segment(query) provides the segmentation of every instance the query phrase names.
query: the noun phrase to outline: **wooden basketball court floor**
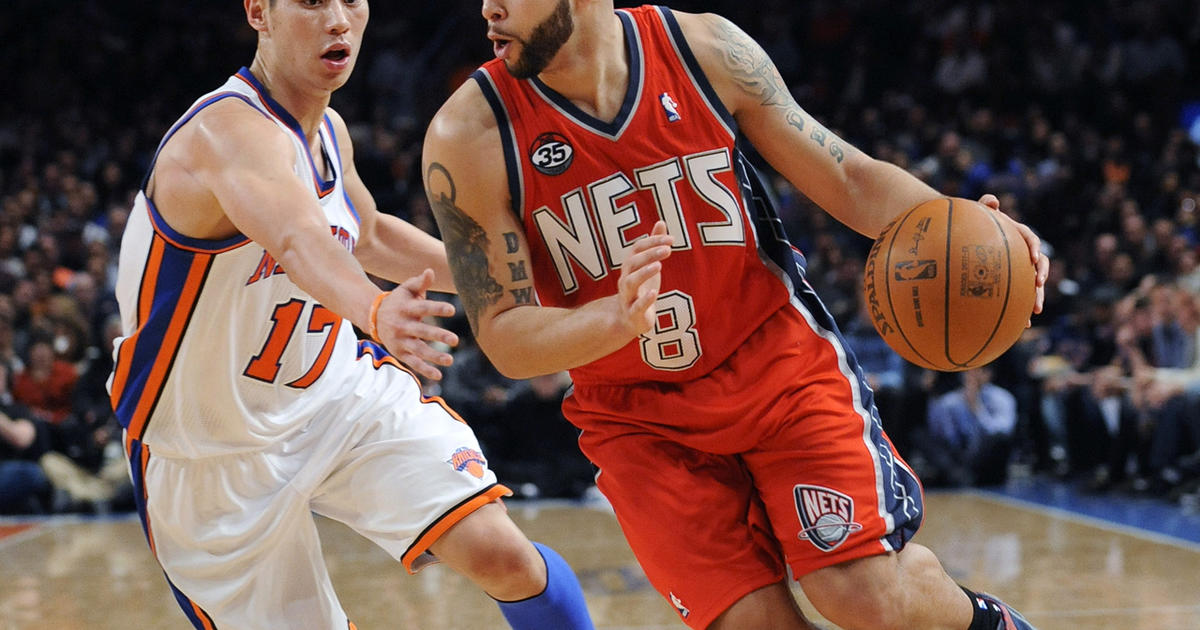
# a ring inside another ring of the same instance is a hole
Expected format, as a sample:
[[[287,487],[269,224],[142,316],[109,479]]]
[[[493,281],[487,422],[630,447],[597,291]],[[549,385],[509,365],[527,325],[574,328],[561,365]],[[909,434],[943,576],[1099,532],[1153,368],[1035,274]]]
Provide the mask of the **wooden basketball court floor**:
[[[916,540],[934,549],[955,579],[974,588],[997,593],[1024,612],[1040,630],[1197,630],[1200,626],[1200,542],[1179,538],[1005,498],[993,492],[929,492],[926,521]],[[113,630],[188,628],[148,550],[135,517],[57,518],[36,521],[0,520],[0,629]],[[360,630],[388,629],[429,630],[506,628],[496,607],[465,580],[437,565],[410,577],[385,553],[340,524],[322,519],[320,529],[331,574],[347,611]],[[579,573],[597,627],[602,630],[660,630],[684,628],[671,608],[651,589],[630,552],[609,509],[604,503],[508,502],[511,515],[530,537],[556,547]],[[819,618],[797,591],[809,616]]]

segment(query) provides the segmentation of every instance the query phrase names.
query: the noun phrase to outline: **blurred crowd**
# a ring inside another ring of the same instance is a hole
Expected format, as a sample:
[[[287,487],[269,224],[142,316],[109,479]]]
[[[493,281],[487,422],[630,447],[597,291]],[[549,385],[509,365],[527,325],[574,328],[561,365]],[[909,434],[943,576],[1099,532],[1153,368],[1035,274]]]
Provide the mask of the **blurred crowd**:
[[[906,363],[883,344],[862,311],[858,294],[869,240],[837,224],[779,176],[772,179],[789,236],[809,259],[808,274],[864,364],[889,434],[930,487],[1002,483],[1015,474],[1064,478],[1090,491],[1140,494],[1194,505],[1200,489],[1200,128],[1190,116],[1200,109],[1200,7],[1186,0],[884,2],[879,0],[744,3],[690,0],[671,4],[679,10],[720,12],[740,25],[767,49],[801,106],[855,146],[910,170],[946,194],[974,199],[987,192],[1000,196],[1002,209],[1038,232],[1052,261],[1044,311],[1014,348],[988,367],[961,374],[931,373]],[[44,51],[22,60],[8,83],[15,97],[0,102],[0,512],[101,511],[131,507],[117,427],[105,391],[114,336],[119,333],[113,285],[120,238],[133,197],[161,135],[192,100],[250,61],[254,37],[237,8],[190,0],[170,3],[76,0],[50,4],[13,0],[0,34],[16,50]],[[424,125],[449,92],[490,55],[476,1],[376,4],[356,75],[332,103],[352,125],[358,169],[382,208],[436,234],[420,183],[419,155]],[[448,322],[464,340],[443,382],[426,384],[460,410],[476,429],[499,476],[523,496],[577,497],[588,491],[592,474],[557,406],[569,381],[563,373],[516,383],[494,372],[460,317]]]

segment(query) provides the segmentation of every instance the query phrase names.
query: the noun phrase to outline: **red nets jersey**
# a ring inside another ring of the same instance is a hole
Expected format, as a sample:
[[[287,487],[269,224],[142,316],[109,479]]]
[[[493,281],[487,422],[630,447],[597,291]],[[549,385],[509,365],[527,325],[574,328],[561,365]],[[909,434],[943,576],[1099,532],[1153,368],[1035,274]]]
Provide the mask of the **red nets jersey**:
[[[611,355],[570,371],[576,384],[690,380],[705,374],[731,354],[765,319],[789,301],[792,286],[783,270],[792,263],[777,221],[762,215],[749,179],[754,178],[735,147],[736,127],[697,64],[669,8],[646,6],[617,12],[624,29],[630,69],[627,93],[614,121],[596,120],[538,80],[515,80],[499,59],[488,63],[473,75],[496,114],[503,142],[514,212],[519,213],[529,245],[536,298],[542,306],[573,307],[617,293],[621,265],[635,240],[649,233],[655,222],[663,220],[674,239],[673,253],[664,263],[656,327]],[[776,254],[768,255],[762,248],[764,236]]]

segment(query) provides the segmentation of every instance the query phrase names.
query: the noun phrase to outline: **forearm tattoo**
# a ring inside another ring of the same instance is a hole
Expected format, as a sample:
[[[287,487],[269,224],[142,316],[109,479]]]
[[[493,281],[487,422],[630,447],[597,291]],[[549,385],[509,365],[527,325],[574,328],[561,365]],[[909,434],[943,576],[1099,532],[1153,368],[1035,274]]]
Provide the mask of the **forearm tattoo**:
[[[426,188],[431,206],[449,255],[449,262],[459,295],[473,332],[477,334],[477,322],[479,314],[488,306],[495,304],[503,295],[504,289],[490,273],[488,254],[490,244],[485,230],[456,204],[456,188],[450,173],[442,164],[433,162],[426,173]]]
[[[827,149],[830,155],[839,163],[845,159],[845,152],[838,138],[814,120],[807,119],[803,111],[795,101],[778,71],[764,50],[751,38],[740,29],[728,21],[720,18],[710,21],[714,35],[727,45],[722,59],[726,70],[743,91],[759,100],[761,105],[785,109],[785,121],[810,140]],[[812,126],[811,132],[804,134],[805,128]]]

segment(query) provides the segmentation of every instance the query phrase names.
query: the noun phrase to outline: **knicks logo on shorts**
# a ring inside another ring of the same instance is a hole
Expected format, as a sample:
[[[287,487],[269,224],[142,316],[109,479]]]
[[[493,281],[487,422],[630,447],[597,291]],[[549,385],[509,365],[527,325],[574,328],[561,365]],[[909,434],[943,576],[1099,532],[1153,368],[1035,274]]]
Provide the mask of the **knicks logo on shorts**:
[[[854,522],[854,502],[849,496],[825,487],[798,484],[794,488],[794,499],[801,526],[798,538],[810,540],[818,549],[827,552],[832,551],[842,544],[851,533],[861,530],[863,525]]]
[[[487,463],[482,453],[477,450],[466,447],[460,447],[455,451],[447,462],[456,470],[461,472],[465,471],[477,478],[482,478]]]

